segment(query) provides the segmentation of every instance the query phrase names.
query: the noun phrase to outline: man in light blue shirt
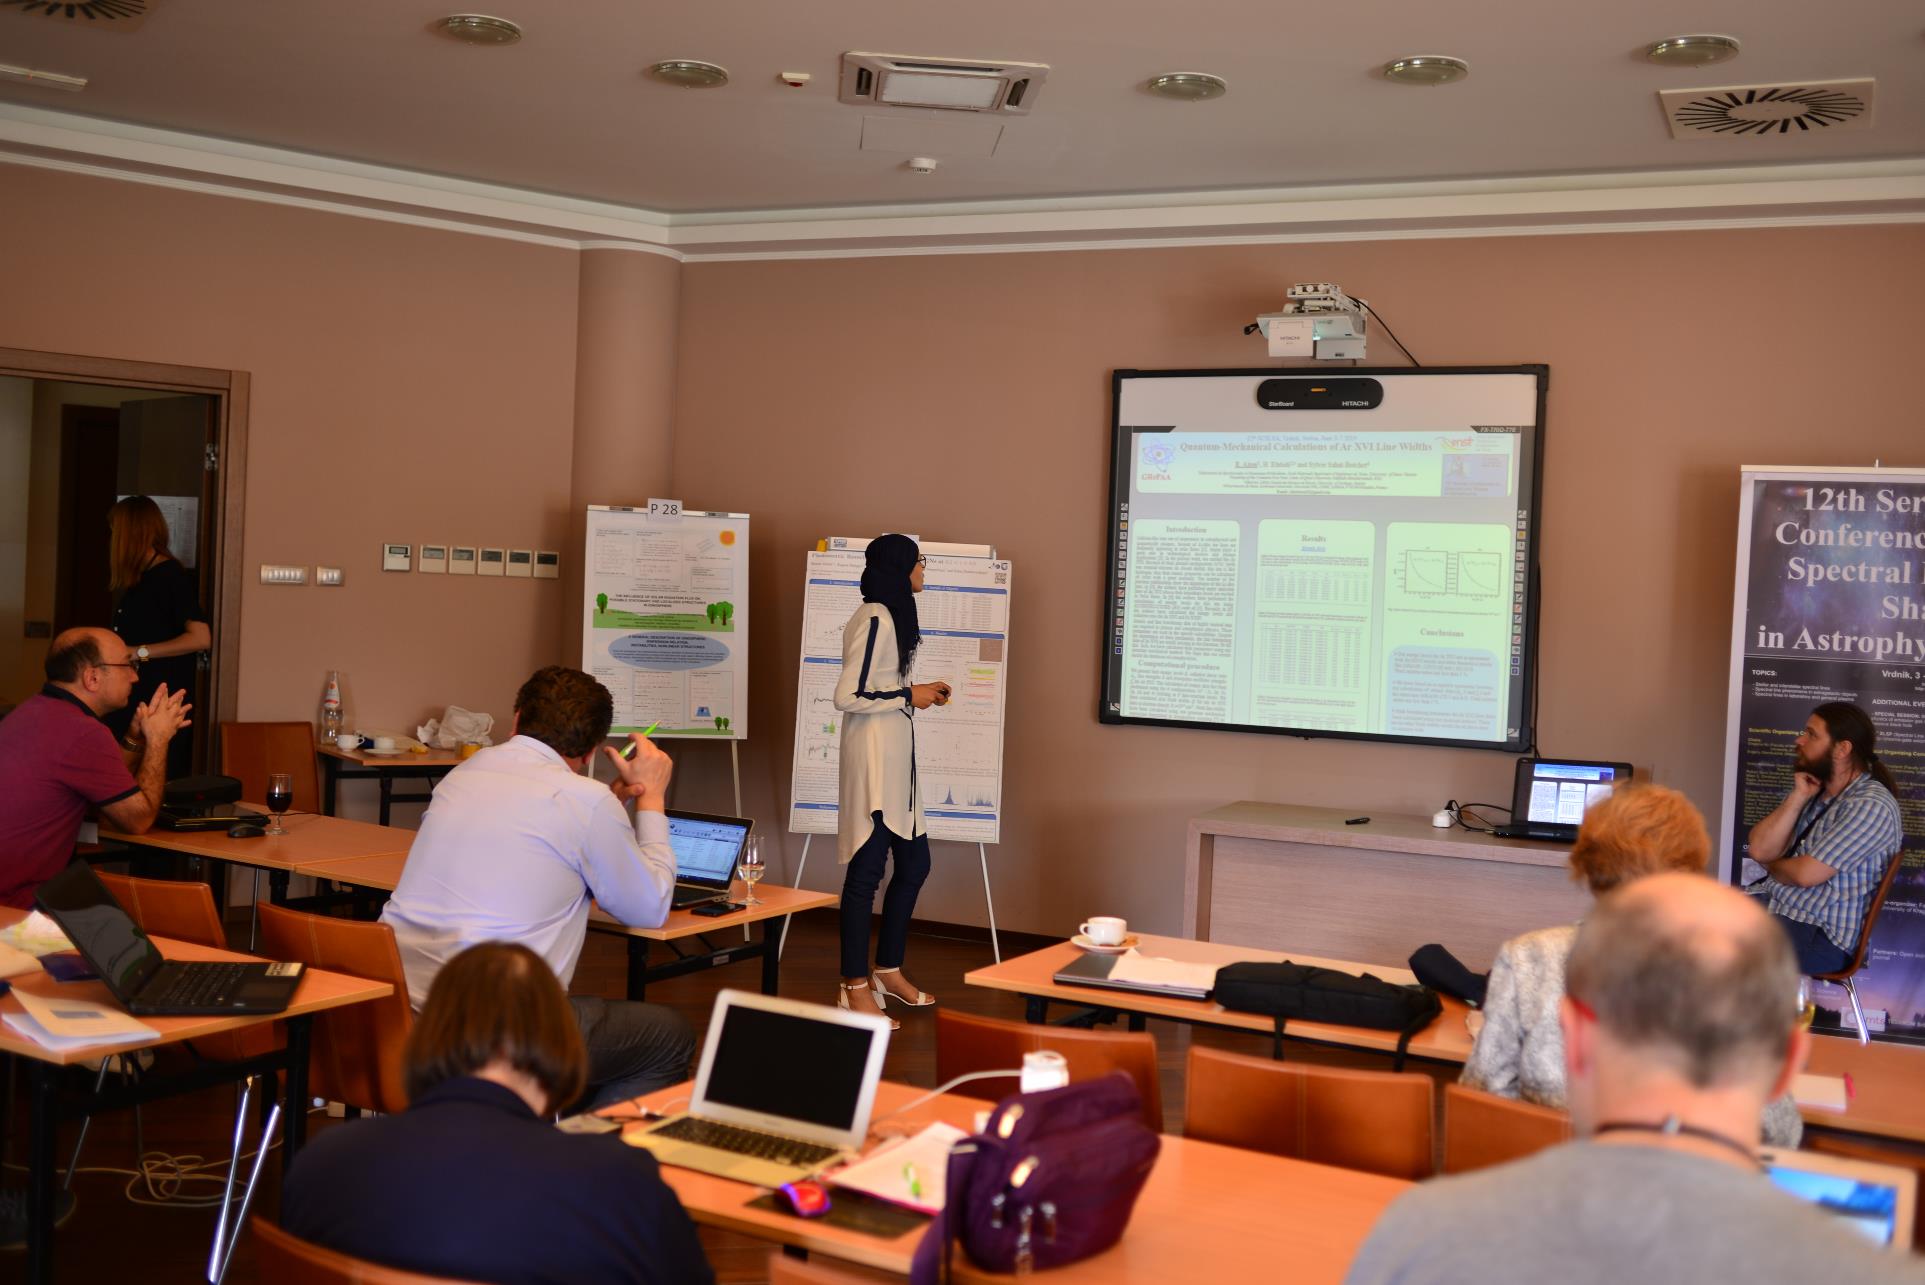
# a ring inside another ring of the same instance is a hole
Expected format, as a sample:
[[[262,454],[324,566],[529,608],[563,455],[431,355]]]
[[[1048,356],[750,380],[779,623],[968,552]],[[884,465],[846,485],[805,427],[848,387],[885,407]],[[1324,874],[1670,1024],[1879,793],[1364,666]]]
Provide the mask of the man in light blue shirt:
[[[1868,715],[1856,705],[1839,702],[1818,706],[1798,736],[1792,790],[1775,810],[1751,828],[1748,856],[1763,865],[1773,883],[1768,908],[1792,939],[1801,968],[1807,975],[1838,972],[1849,966],[1872,896],[1903,841],[1902,822],[1892,777],[1875,752],[1876,733]]]
[[[612,723],[612,697],[598,681],[578,670],[552,665],[531,676],[516,695],[513,738],[474,755],[438,783],[397,887],[381,916],[394,930],[413,1005],[420,1009],[441,966],[472,944],[493,940],[518,942],[542,956],[565,988],[572,979],[584,941],[591,898],[621,923],[646,928],[663,924],[671,904],[676,872],[664,811],[672,764],[667,755],[638,735],[632,760],[602,745]],[[588,1108],[621,1101],[686,1079],[695,1039],[685,1019],[668,1007],[571,995],[589,1054]],[[599,745],[614,767],[617,779],[606,785],[582,773]],[[623,805],[634,802],[633,822]]]

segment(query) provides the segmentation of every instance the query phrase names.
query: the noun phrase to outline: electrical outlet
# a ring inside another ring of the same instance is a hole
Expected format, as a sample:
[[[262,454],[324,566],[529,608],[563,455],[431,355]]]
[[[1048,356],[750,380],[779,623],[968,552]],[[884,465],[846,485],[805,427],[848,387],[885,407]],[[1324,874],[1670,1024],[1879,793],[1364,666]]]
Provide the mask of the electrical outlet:
[[[531,551],[511,549],[507,551],[506,576],[526,578],[531,576],[533,559]]]
[[[260,570],[261,583],[281,585],[304,585],[307,581],[307,569],[303,566],[262,564]]]
[[[559,553],[552,551],[536,551],[535,556],[533,578],[556,579],[559,573]]]
[[[503,576],[505,567],[504,549],[483,547],[479,551],[478,574],[484,576]]]
[[[475,575],[477,570],[477,549],[471,546],[454,546],[449,549],[448,574],[457,575]]]
[[[330,586],[337,587],[343,585],[343,568],[336,567],[316,566],[316,586]]]

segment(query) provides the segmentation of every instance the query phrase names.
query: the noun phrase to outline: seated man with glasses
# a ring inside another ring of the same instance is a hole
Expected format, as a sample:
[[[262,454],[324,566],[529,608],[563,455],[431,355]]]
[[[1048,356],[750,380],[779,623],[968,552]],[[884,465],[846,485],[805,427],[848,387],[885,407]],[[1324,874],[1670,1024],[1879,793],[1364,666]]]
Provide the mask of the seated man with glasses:
[[[127,738],[118,744],[101,717],[126,706],[136,682],[138,662],[128,645],[108,629],[74,627],[53,639],[44,664],[46,686],[0,721],[0,861],[0,905],[31,909],[38,886],[69,864],[86,811],[93,806],[115,829],[138,834],[151,828],[161,804],[169,743],[189,722],[185,693],[159,688],[152,699],[137,706]]]

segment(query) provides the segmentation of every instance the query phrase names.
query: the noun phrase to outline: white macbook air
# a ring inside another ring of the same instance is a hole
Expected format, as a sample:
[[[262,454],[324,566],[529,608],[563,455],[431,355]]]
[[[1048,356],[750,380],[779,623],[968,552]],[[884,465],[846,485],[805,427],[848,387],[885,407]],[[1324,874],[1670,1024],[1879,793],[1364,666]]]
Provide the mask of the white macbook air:
[[[1841,1225],[1880,1247],[1902,1255],[1911,1252],[1918,1175],[1910,1169],[1812,1152],[1764,1150],[1760,1157],[1773,1184],[1836,1217]]]
[[[804,1178],[858,1151],[866,1137],[888,1041],[889,1023],[883,1016],[728,989],[718,993],[688,1110],[646,1130],[627,1133],[624,1141],[651,1151],[661,1162],[768,1187]]]

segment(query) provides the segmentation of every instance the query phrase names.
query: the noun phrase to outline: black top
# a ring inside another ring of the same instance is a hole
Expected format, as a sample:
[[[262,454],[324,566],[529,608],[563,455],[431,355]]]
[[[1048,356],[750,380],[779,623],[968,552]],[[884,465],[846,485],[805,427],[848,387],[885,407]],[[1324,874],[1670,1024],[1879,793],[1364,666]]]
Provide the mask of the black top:
[[[533,1114],[517,1094],[489,1081],[464,1077],[437,1086],[400,1114],[330,1126],[301,1151],[283,1188],[281,1223],[297,1237],[379,1264],[420,1273],[508,1285],[593,1285],[596,1281],[704,1285],[714,1281],[690,1219],[660,1176],[654,1157],[609,1135],[566,1135]]]
[[[184,633],[189,622],[209,619],[199,603],[197,576],[172,557],[149,566],[135,583],[123,592],[114,613],[113,630],[131,647],[169,641]],[[117,736],[125,734],[136,705],[149,699],[164,681],[171,692],[185,688],[191,694],[197,667],[196,655],[191,654],[143,661],[127,706],[109,715],[106,720]]]

